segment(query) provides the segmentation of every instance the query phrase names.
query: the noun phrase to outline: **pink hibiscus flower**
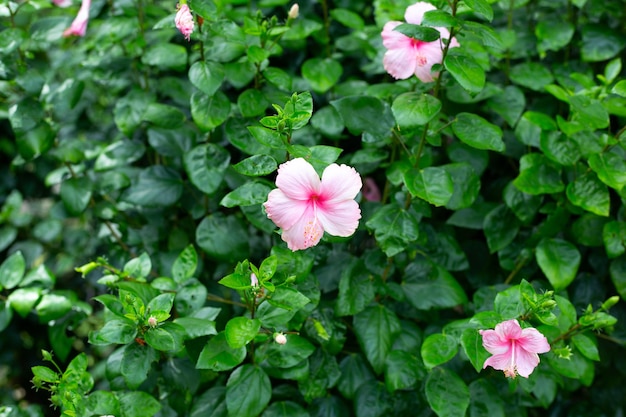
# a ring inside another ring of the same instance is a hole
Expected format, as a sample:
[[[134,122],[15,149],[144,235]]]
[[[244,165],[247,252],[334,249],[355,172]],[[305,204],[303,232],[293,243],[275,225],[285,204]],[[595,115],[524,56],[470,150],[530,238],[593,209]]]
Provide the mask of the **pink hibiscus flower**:
[[[187,41],[190,41],[190,37],[194,30],[194,22],[193,17],[189,8],[187,4],[180,4],[175,17],[175,24],[177,28],[184,36]]]
[[[362,184],[360,176],[354,168],[344,165],[331,164],[324,170],[321,180],[312,166],[302,158],[296,158],[279,166],[276,182],[278,188],[271,191],[264,205],[268,217],[279,227],[283,229],[282,238],[292,251],[304,249],[314,246],[319,242],[325,230],[331,235],[346,237],[352,235],[356,230],[361,214],[359,207],[354,199],[361,189]]]
[[[68,37],[73,35],[81,37],[85,35],[89,18],[89,12],[91,0],[83,0],[81,6],[77,15],[69,28],[64,31],[63,34],[64,37]]]
[[[431,42],[424,42],[404,35],[394,29],[403,22],[391,21],[385,24],[382,33],[383,44],[387,49],[383,59],[383,64],[386,71],[396,79],[406,79],[415,74],[422,82],[433,82],[439,73],[430,73],[433,65],[442,63],[444,45],[441,39]],[[437,10],[431,3],[419,2],[405,9],[405,20],[412,24],[420,24],[426,11]],[[451,34],[446,28],[436,27],[442,38],[449,39]],[[453,37],[450,41],[450,47],[459,47],[457,39]]]
[[[483,339],[483,345],[487,351],[493,355],[486,360],[483,367],[491,366],[495,369],[504,371],[505,376],[513,378],[518,374],[526,378],[531,374],[540,361],[538,354],[550,351],[550,346],[546,338],[537,330],[533,328],[528,328],[522,329],[517,320],[513,319],[496,325],[495,330],[480,330],[479,332]]]

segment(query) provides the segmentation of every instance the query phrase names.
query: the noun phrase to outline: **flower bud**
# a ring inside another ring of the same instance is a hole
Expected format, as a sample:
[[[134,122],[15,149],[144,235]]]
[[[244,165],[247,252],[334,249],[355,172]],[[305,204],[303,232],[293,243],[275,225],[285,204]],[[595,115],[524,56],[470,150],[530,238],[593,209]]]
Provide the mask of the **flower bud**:
[[[299,13],[299,7],[298,3],[296,3],[292,5],[288,13],[288,18],[291,19],[295,19],[298,17]]]
[[[43,359],[43,360],[52,362],[52,357],[51,353],[43,349],[41,351]]]
[[[275,342],[281,345],[283,345],[287,343],[287,339],[285,335],[282,333],[275,333],[274,338]]]
[[[251,273],[250,279],[251,281],[251,286],[254,287],[258,287],[259,285],[258,279],[255,273]]]
[[[189,8],[187,4],[180,4],[178,7],[178,11],[175,17],[175,24],[177,28],[184,36],[187,41],[190,41],[190,37],[194,30],[194,22],[193,17]]]
[[[613,306],[619,301],[620,297],[616,295],[611,297],[604,302],[601,307],[603,310],[607,310],[609,309]]]
[[[148,323],[151,328],[155,328],[158,324],[158,320],[153,316],[150,316],[148,319]]]
[[[96,262],[90,262],[86,264],[75,268],[75,272],[76,271],[82,274],[83,279],[87,274],[99,266]]]

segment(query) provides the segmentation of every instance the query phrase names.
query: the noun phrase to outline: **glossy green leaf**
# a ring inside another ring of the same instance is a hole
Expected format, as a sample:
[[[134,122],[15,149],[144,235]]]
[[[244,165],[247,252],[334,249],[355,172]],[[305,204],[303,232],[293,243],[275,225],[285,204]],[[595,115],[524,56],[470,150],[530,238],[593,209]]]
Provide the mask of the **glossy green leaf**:
[[[340,63],[333,59],[329,58],[313,58],[304,62],[301,69],[303,78],[309,83],[314,91],[320,93],[324,93],[334,86],[339,80],[343,72],[343,69]]]
[[[36,288],[19,288],[10,293],[8,297],[8,301],[12,309],[22,317],[26,317],[31,311],[39,299],[43,289],[35,287]],[[2,272],[2,268],[0,268],[0,275]]]
[[[192,183],[201,191],[209,195],[215,192],[219,187],[224,177],[226,169],[228,168],[230,160],[230,154],[222,147],[216,144],[208,143],[196,147],[185,154],[184,159],[185,170],[189,176]]]
[[[491,354],[484,349],[482,342],[482,338],[477,329],[469,328],[463,331],[461,338],[461,345],[466,355],[470,361],[476,372],[480,372],[483,368],[484,363]]]
[[[122,198],[128,202],[139,206],[154,207],[164,207],[174,205],[181,197],[183,190],[183,184],[180,176],[178,172],[171,168],[163,166],[153,166],[145,169],[140,172],[137,182],[127,189],[124,193]]]
[[[420,310],[428,310],[432,308],[448,308],[467,303],[467,297],[463,289],[453,276],[443,268],[422,257],[418,257],[416,260],[409,264],[405,271],[404,279],[401,285],[408,302],[416,308]],[[424,294],[429,294],[429,297],[424,297]]]
[[[359,134],[363,132],[369,133],[377,137],[383,137],[389,134],[395,124],[395,120],[390,107],[381,100],[374,97],[364,96],[347,96],[330,102],[337,111],[341,117],[346,127],[354,134]]]
[[[233,216],[225,216],[219,213],[215,213],[205,217],[200,223],[196,230],[196,242],[209,256],[216,259],[233,261],[246,258],[249,250],[248,235],[247,230],[239,219]]]
[[[315,346],[306,339],[298,335],[286,334],[287,342],[283,345],[276,343],[271,343],[268,347],[265,353],[267,358],[268,363],[272,366],[280,368],[289,368],[295,366],[312,355],[315,350]]]
[[[575,28],[573,24],[567,21],[551,20],[547,21],[540,21],[535,28],[535,35],[539,41],[538,46],[539,51],[557,51],[569,44],[575,32]]]
[[[532,220],[542,204],[543,198],[540,196],[528,194],[521,191],[511,182],[505,188],[503,192],[503,198],[506,205],[515,215],[521,222],[526,223]]]
[[[201,369],[209,369],[218,372],[232,369],[244,361],[246,355],[246,351],[245,347],[235,348],[231,348],[227,342],[224,332],[221,332],[209,340],[200,353],[196,364],[196,368]]]
[[[207,61],[196,61],[190,68],[188,74],[190,82],[197,88],[208,96],[213,96],[221,85],[224,79],[224,67],[219,63]]]
[[[495,387],[486,379],[478,379],[469,384],[470,397],[469,416],[476,417],[487,415],[491,417],[506,417],[505,404],[503,400],[499,395]]]
[[[353,261],[342,270],[339,286],[339,293],[335,307],[335,313],[339,316],[346,316],[356,314],[363,310],[375,298],[375,287],[371,276],[364,266],[363,262]]]
[[[440,333],[436,333],[428,336],[424,341],[421,347],[421,356],[427,368],[433,368],[449,361],[457,354],[459,345],[456,339],[448,335]]]
[[[595,154],[588,158],[588,162],[590,167],[598,176],[601,181],[610,187],[620,191],[626,184],[626,161],[615,153],[611,152],[604,152],[606,153]]]
[[[540,148],[548,158],[560,165],[567,166],[572,166],[578,161],[581,156],[579,148],[576,141],[562,133],[557,131],[553,131],[549,132],[542,132],[540,140]]]
[[[274,172],[277,168],[277,163],[275,159],[268,155],[253,155],[232,166],[236,171],[244,175],[251,176],[264,176]]]
[[[554,79],[553,75],[547,67],[537,62],[526,62],[517,65],[511,68],[510,75],[511,80],[516,84],[533,90],[540,91],[547,85],[552,83]]]
[[[266,202],[269,193],[272,189],[266,184],[259,182],[248,182],[232,191],[222,198],[220,205],[230,208],[238,206],[249,206]]]
[[[583,61],[595,62],[608,60],[616,56],[626,45],[626,41],[623,36],[615,32],[605,25],[595,24],[587,24],[582,29],[582,39],[581,52]]]
[[[270,401],[271,397],[271,385],[270,380],[266,373],[259,367],[252,365],[243,365],[232,373],[228,379],[226,386],[226,404],[230,416],[251,417],[255,417],[265,408]]]
[[[225,122],[229,117],[231,110],[231,105],[230,101],[226,95],[219,90],[214,95],[209,96],[201,92],[196,92],[192,95],[190,103],[192,119],[200,130],[207,132],[211,131]]]
[[[401,330],[400,323],[396,315],[385,307],[381,305],[370,307],[355,315],[353,320],[354,328],[359,344],[364,352],[369,362],[377,374],[382,373],[387,356],[391,348],[394,335]]]
[[[0,267],[0,288],[4,287],[10,289],[15,287],[23,280],[26,269],[26,264],[25,259],[21,251],[17,251],[3,261]]]
[[[522,192],[533,195],[556,193],[563,191],[565,187],[562,181],[560,170],[543,155],[538,153],[531,153],[525,155],[520,158],[520,173],[513,183]]]
[[[447,170],[441,167],[428,167],[418,171],[413,170],[405,172],[405,184],[412,195],[420,198],[436,206],[444,206],[449,202],[454,192],[454,186],[451,178]]]
[[[569,242],[564,240],[555,238],[551,239],[544,238],[537,246],[536,251],[536,259],[539,266],[550,282],[554,289],[558,291],[566,288],[575,279],[581,260],[581,255],[577,248]]]
[[[486,237],[489,250],[492,254],[505,248],[514,240],[518,233],[519,229],[519,223],[512,211],[508,209],[505,205],[501,204],[489,212],[484,219],[483,224],[483,229]]]
[[[343,396],[349,399],[353,399],[359,387],[364,383],[375,378],[370,368],[365,360],[361,355],[352,353],[346,356],[340,363],[341,376],[338,382],[337,387]]]
[[[419,231],[418,219],[411,213],[394,204],[389,204],[378,209],[372,217],[367,221],[366,226],[374,231],[375,238],[378,243],[387,256],[393,256],[401,252],[412,242],[418,239]]]
[[[456,118],[456,121],[452,124],[452,128],[455,134],[460,140],[468,145],[478,149],[489,150],[500,152],[505,151],[505,146],[502,140],[503,133],[499,127],[490,123],[482,117],[469,113],[459,113]]]
[[[178,284],[183,283],[193,276],[198,266],[198,257],[194,245],[188,245],[177,257],[172,267],[172,277]]]
[[[451,417],[464,416],[467,409],[470,403],[470,393],[468,387],[459,376],[455,373],[442,367],[439,367],[432,370],[427,377],[425,384],[425,389],[426,397],[433,411],[440,417]]]
[[[436,29],[428,27],[415,24],[407,23],[402,23],[396,26],[393,30],[397,31],[408,37],[416,39],[425,42],[431,42],[435,41],[439,39],[441,35]]]
[[[131,389],[137,389],[146,379],[149,371],[150,371],[152,363],[157,360],[157,355],[154,349],[147,345],[142,345],[138,343],[131,343],[124,348],[124,351],[121,364],[121,372],[127,385]]]
[[[391,108],[397,124],[401,130],[414,128],[425,125],[433,119],[440,112],[442,105],[440,101],[432,95],[410,92],[399,95],[394,101]]]
[[[120,403],[121,416],[148,417],[156,415],[162,407],[158,400],[146,392],[140,391],[124,391],[124,392],[115,393]]]
[[[465,4],[476,13],[484,17],[487,21],[492,21],[493,17],[493,12],[492,8],[490,4],[487,0],[464,0]]]
[[[607,186],[598,179],[594,172],[588,172],[577,178],[573,182],[569,183],[566,189],[566,195],[571,203],[595,214],[602,216],[609,216],[610,206],[610,195]]]
[[[258,333],[262,323],[256,319],[249,319],[245,317],[235,317],[230,319],[226,325],[224,333],[226,338],[226,340],[230,347],[234,349],[240,348],[246,346]]]
[[[445,67],[464,90],[471,94],[477,94],[481,92],[485,85],[485,71],[471,56],[464,52],[458,51],[456,50],[460,48],[451,48],[444,61],[444,65]]]

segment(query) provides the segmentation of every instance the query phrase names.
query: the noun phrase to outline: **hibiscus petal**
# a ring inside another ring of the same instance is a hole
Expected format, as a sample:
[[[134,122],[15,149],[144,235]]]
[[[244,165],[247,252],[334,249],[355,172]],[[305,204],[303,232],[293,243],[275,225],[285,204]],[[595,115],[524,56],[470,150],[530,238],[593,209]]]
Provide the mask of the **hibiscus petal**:
[[[385,54],[383,58],[383,65],[385,69],[390,75],[396,79],[408,79],[415,73],[416,65],[416,57],[414,49],[412,48],[394,49],[389,49]]]
[[[488,358],[483,365],[483,370],[488,366],[490,366],[497,370],[505,370],[510,369],[511,365],[511,357],[510,353],[504,354],[494,355]]]
[[[482,343],[485,349],[490,353],[494,355],[504,354],[509,350],[510,346],[510,342],[506,339],[502,339],[500,335],[496,331],[492,330],[480,330],[479,332],[482,337]]]
[[[311,164],[302,158],[296,158],[280,165],[276,179],[276,186],[289,198],[299,200],[309,200],[312,194],[318,194],[320,189],[320,179]]]
[[[424,15],[427,11],[436,10],[436,7],[429,3],[425,2],[418,2],[406,8],[405,15],[405,19],[408,23],[415,24],[421,24]]]
[[[354,168],[344,165],[330,164],[324,171],[322,175],[319,198],[322,202],[335,202],[355,199],[362,186],[362,181],[360,176]]]
[[[323,229],[331,235],[344,237],[351,236],[357,229],[361,213],[358,203],[353,200],[347,200],[333,203],[325,203],[322,208],[318,206],[317,211],[317,217],[323,227]]]
[[[268,194],[268,200],[263,204],[268,216],[278,227],[285,229],[291,228],[303,216],[309,205],[308,201],[290,199],[281,189],[274,189]]]
[[[411,38],[410,38],[398,31],[393,30],[403,22],[397,21],[390,21],[385,24],[381,33],[383,44],[386,48],[391,49],[410,47],[412,44]]]
[[[320,222],[315,216],[312,208],[308,208],[303,215],[290,229],[283,229],[282,238],[287,244],[289,249],[293,251],[305,249],[314,246],[318,244],[323,235],[324,231]]]
[[[438,77],[439,72],[433,73],[432,70],[432,66],[436,64],[442,64],[443,52],[441,48],[441,42],[438,40],[433,42],[421,42],[417,48],[416,55],[416,60],[415,75],[423,82],[430,82],[434,81],[434,78]]]
[[[517,373],[521,376],[528,378],[528,377],[539,363],[539,356],[535,353],[528,352],[521,347],[516,350],[516,356],[515,360]]]
[[[544,335],[540,333],[537,329],[533,328],[526,328],[521,331],[521,336],[517,340],[517,342],[521,348],[528,352],[535,353],[545,353],[550,351],[550,345]]]
[[[513,319],[502,322],[496,325],[495,330],[502,339],[518,339],[521,335],[521,328],[517,320]]]

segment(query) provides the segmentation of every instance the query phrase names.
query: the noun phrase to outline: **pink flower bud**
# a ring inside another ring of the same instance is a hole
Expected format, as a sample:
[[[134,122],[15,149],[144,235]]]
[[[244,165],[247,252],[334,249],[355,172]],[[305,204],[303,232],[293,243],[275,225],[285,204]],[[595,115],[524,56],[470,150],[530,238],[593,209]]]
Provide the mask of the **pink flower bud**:
[[[77,15],[70,27],[63,32],[63,37],[68,37],[73,35],[81,37],[85,35],[89,18],[89,12],[91,0],[83,0],[81,6]]]
[[[194,22],[193,17],[189,8],[186,3],[178,6],[178,11],[175,17],[175,23],[177,28],[184,36],[186,40],[190,41],[190,37],[194,29]]]
[[[70,0],[52,0],[53,3],[57,6],[63,8],[69,7],[72,3],[72,1]]]
[[[259,285],[258,279],[256,275],[253,273],[251,273],[251,278],[250,276],[251,282],[251,286],[254,287],[258,287]]]
[[[274,337],[275,342],[281,345],[283,345],[287,343],[287,339],[285,335],[282,333],[276,333]]]
[[[150,327],[155,328],[157,326],[158,322],[157,320],[154,316],[150,316],[148,319],[148,323]]]
[[[368,177],[364,181],[362,192],[364,199],[368,201],[381,201],[381,194],[379,189],[376,183],[372,178]]]
[[[296,19],[299,15],[299,5],[296,3],[292,5],[288,13],[288,18],[291,19]]]

